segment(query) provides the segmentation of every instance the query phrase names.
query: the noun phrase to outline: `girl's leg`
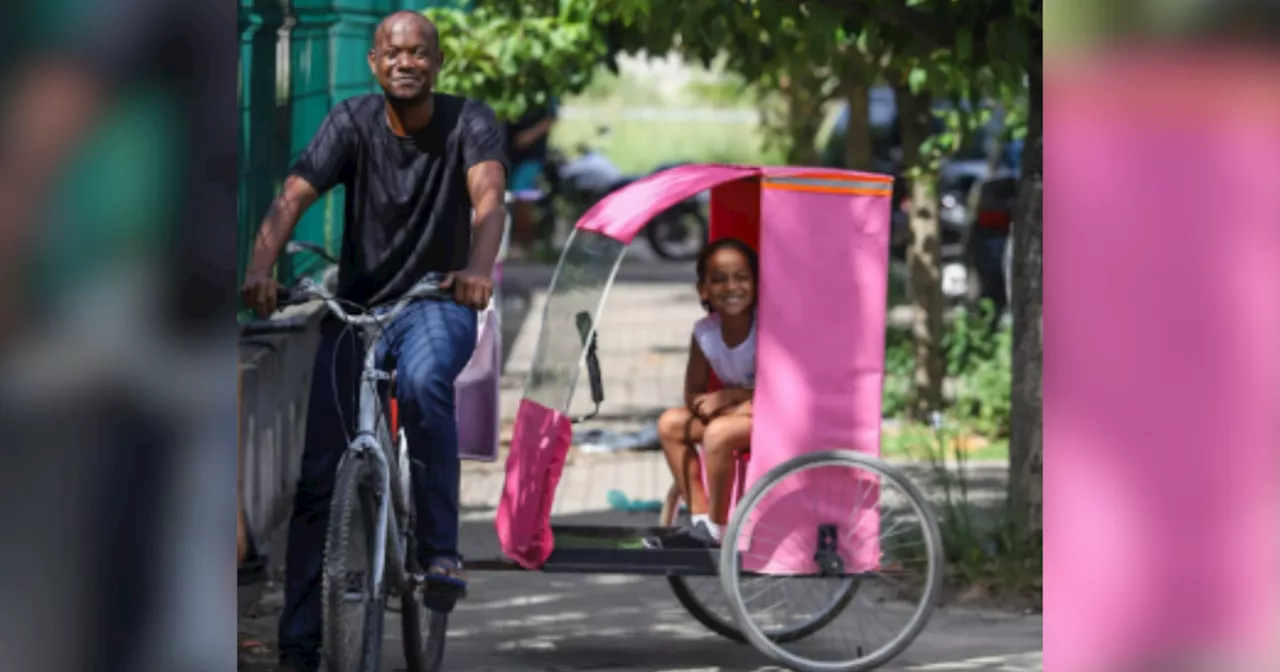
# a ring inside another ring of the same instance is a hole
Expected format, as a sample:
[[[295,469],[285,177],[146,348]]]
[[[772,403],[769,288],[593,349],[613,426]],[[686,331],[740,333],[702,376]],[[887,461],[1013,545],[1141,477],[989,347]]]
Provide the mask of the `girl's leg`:
[[[711,420],[704,433],[703,439],[704,455],[709,495],[709,516],[711,521],[721,527],[727,525],[736,469],[737,452],[749,448],[751,425],[749,402]]]
[[[658,422],[659,438],[666,458],[682,497],[688,506],[692,514],[705,514],[708,510],[707,494],[703,487],[700,464],[694,445],[702,441],[704,426],[687,408],[679,407],[664,411]]]

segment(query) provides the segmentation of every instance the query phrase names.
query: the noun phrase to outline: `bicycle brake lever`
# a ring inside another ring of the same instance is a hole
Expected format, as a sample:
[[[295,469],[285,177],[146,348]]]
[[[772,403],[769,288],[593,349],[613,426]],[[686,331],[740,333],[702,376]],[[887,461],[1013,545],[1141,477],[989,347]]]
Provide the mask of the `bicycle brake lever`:
[[[310,291],[314,283],[310,279],[304,277],[298,281],[295,285],[288,287],[281,287],[281,291],[277,299],[277,306],[281,308],[309,303],[317,298]]]

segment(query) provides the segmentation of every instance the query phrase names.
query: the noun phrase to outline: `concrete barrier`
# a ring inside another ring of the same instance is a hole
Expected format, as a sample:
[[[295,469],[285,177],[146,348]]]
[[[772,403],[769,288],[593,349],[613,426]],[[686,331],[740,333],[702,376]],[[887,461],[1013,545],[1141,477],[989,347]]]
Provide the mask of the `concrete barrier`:
[[[243,523],[242,556],[248,550],[263,558],[274,555],[270,543],[274,532],[288,519],[299,473],[305,433],[305,423],[314,359],[320,338],[319,324],[323,312],[318,305],[291,309],[273,319],[273,330],[242,334],[239,345],[239,455],[240,503]]]

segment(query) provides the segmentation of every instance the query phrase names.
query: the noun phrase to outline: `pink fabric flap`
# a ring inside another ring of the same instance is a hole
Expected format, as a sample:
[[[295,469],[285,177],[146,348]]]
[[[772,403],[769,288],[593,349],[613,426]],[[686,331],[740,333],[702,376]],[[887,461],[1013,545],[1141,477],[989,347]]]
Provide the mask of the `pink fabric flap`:
[[[502,549],[506,555],[526,569],[538,569],[544,564],[554,548],[550,517],[556,491],[571,443],[572,428],[570,419],[562,413],[522,398],[518,411],[506,467],[504,487],[499,505],[495,524]]]
[[[879,455],[888,267],[889,198],[878,194],[888,188],[820,187],[810,192],[806,184],[781,184],[778,189],[763,185],[756,383],[748,487],[776,466],[813,451],[841,449]],[[851,482],[858,471],[847,468],[823,468],[787,477],[758,509],[774,539],[750,550],[753,558],[743,558],[746,569],[783,573],[811,571],[818,524],[836,523],[844,561],[865,570],[878,559],[877,514],[874,508],[879,499],[870,496],[873,485]],[[854,193],[823,193],[830,188]],[[858,195],[861,190],[878,195]]]
[[[880,560],[879,478],[866,471],[858,471],[842,466],[818,468],[788,475],[753,508],[743,526],[738,548],[742,555],[742,567],[746,571],[777,575],[814,574],[820,570],[814,558],[818,545],[819,525],[826,523],[835,525],[835,542],[848,574],[875,571]]]

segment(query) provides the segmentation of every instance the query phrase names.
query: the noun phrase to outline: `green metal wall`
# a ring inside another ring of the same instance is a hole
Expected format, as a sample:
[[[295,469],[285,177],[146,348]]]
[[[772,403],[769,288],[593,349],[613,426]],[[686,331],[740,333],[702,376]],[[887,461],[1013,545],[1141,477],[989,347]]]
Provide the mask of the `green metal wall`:
[[[374,28],[382,17],[395,10],[464,5],[463,0],[247,0],[239,0],[241,77],[239,95],[241,130],[239,227],[241,275],[248,258],[252,239],[291,162],[303,151],[328,111],[341,99],[378,90],[366,62]],[[339,187],[316,204],[301,220],[294,238],[321,243],[335,254],[340,244],[344,195]],[[323,265],[313,258],[300,256],[296,268],[283,258],[277,273],[282,283],[315,271]]]

